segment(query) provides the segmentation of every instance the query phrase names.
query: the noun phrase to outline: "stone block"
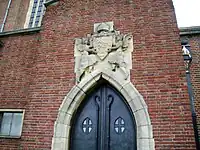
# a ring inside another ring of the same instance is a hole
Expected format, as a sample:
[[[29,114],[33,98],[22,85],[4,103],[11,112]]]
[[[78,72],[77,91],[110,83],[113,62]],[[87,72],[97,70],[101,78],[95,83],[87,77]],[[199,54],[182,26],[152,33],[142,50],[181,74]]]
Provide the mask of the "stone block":
[[[56,122],[59,123],[67,125],[70,125],[70,120],[71,122],[72,115],[65,112],[59,111],[58,117]]]
[[[137,145],[138,150],[154,150],[155,148],[154,139],[136,139],[138,140]]]
[[[148,108],[144,108],[139,110],[134,112],[135,119],[137,126],[141,126],[150,125],[151,124],[149,115],[147,109]]]
[[[67,138],[55,137],[53,138],[52,139],[52,145],[51,150],[67,150],[68,144],[65,143],[70,143],[68,141],[70,140]]]
[[[70,127],[71,126],[67,125],[55,122],[54,129],[55,133],[54,131],[54,137],[59,138],[68,138],[69,137]]]
[[[137,138],[140,139],[146,139],[153,138],[152,127],[151,125],[147,125],[143,126],[137,126]]]
[[[128,100],[128,103],[131,108],[133,112],[137,111],[143,108],[144,108],[141,103],[140,101],[140,97],[136,97],[136,98],[132,100],[132,98],[129,102]]]

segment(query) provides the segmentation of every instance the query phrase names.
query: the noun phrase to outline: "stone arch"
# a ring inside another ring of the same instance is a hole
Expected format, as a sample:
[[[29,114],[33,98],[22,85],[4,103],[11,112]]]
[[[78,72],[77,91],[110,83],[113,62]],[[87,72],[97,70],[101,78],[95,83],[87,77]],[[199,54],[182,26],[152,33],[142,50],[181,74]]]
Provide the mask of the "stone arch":
[[[52,150],[69,150],[70,134],[70,126],[73,114],[77,109],[85,97],[88,90],[97,84],[97,82],[101,79],[107,80],[110,84],[122,94],[130,107],[134,115],[136,123],[137,141],[137,150],[155,150],[152,127],[146,104],[142,96],[133,85],[130,81],[126,80],[120,80],[113,72],[106,69],[107,70],[101,71],[95,71],[89,74],[87,77],[83,78],[81,82],[73,87],[64,99],[59,109],[58,115],[54,125],[54,133],[52,141]]]

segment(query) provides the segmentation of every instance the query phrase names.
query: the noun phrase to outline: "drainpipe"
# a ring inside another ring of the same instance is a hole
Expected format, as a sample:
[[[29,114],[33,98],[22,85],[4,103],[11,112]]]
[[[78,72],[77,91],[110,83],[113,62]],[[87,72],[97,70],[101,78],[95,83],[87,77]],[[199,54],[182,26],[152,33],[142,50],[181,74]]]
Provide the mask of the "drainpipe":
[[[4,32],[3,31],[5,24],[8,14],[9,10],[12,0],[9,0],[7,7],[6,12],[4,16],[3,22],[1,27],[0,32]]]
[[[188,92],[189,96],[190,104],[192,116],[192,120],[194,132],[196,145],[196,149],[199,150],[200,150],[199,139],[197,123],[197,119],[196,119],[197,117],[194,104],[194,98],[192,86],[191,82],[190,69],[191,64],[192,60],[191,49],[190,51],[190,46],[187,41],[182,41],[181,46],[182,44],[182,49],[184,60],[185,65],[186,69],[186,76],[188,88]]]

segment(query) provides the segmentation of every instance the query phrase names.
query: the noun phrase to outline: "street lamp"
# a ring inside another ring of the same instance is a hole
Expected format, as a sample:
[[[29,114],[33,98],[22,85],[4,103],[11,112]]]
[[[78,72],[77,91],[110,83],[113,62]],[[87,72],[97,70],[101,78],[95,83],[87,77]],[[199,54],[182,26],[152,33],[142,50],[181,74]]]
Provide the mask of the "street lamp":
[[[186,70],[186,72],[189,72],[190,67],[192,62],[192,58],[190,46],[187,41],[182,41],[181,45],[182,43],[182,49],[184,61],[185,66]]]
[[[186,72],[187,83],[188,87],[188,91],[190,102],[191,109],[192,115],[192,120],[194,132],[196,145],[196,149],[199,150],[200,150],[199,141],[198,131],[197,124],[195,108],[194,103],[194,97],[192,87],[190,73],[190,68],[192,61],[192,56],[190,46],[187,41],[183,41],[181,42],[183,55],[184,61]]]

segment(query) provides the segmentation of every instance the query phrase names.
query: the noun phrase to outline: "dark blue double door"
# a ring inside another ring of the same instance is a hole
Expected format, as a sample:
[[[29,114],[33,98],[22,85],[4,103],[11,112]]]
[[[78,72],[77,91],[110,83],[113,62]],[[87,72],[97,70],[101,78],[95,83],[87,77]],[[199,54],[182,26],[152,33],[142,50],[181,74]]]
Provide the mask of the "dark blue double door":
[[[113,88],[107,84],[103,84],[99,87],[94,89],[89,95],[83,102],[77,112],[74,118],[72,125],[70,144],[70,150],[136,150],[136,138],[135,123],[134,118],[129,108],[125,102],[124,98]]]

